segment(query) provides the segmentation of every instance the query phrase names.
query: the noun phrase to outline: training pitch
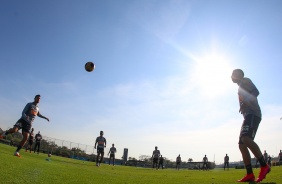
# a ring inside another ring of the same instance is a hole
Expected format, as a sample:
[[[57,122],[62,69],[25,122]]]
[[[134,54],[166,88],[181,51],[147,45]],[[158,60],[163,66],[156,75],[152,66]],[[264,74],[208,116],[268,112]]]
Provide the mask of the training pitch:
[[[110,166],[106,164],[102,164],[100,167],[96,167],[94,162],[89,162],[54,156],[50,157],[49,160],[47,154],[31,154],[23,149],[21,152],[22,157],[20,158],[13,155],[15,148],[4,144],[0,144],[0,184],[11,183],[15,184],[18,183],[49,183],[53,184],[60,183],[74,183],[85,184],[89,183],[113,184],[117,183],[118,184],[222,184],[237,183],[236,180],[241,179],[245,173],[245,169],[230,169],[229,171],[225,171],[222,169],[216,169],[208,171],[191,170],[183,169],[178,171],[173,169],[155,170],[148,168],[142,168],[126,166]],[[271,172],[267,175],[266,179],[261,182],[261,184],[282,184],[282,166],[280,167],[272,167]],[[254,169],[254,174],[258,177],[259,169]]]

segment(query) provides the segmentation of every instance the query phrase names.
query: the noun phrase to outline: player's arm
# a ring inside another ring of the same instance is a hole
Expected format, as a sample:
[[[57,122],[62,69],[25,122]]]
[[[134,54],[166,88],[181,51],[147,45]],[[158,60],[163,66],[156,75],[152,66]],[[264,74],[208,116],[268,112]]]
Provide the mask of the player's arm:
[[[40,112],[38,112],[37,116],[41,118],[46,119],[48,121],[50,120],[46,117],[40,114]]]
[[[98,140],[96,139],[94,147],[95,150],[96,148],[96,147]]]
[[[106,147],[106,138],[104,138],[105,142],[104,143],[104,147]]]

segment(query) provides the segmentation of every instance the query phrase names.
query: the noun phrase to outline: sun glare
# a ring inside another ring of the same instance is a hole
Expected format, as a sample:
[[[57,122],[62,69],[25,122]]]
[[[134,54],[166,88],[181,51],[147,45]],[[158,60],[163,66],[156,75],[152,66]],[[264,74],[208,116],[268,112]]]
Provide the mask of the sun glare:
[[[201,57],[199,57],[194,61],[196,62],[193,69],[192,74],[193,81],[198,89],[207,97],[217,97],[225,93],[229,88],[228,86],[232,85],[231,79],[230,78],[232,70],[231,66],[229,65],[230,61],[223,55],[221,55],[217,53],[212,53],[210,54],[206,54]]]

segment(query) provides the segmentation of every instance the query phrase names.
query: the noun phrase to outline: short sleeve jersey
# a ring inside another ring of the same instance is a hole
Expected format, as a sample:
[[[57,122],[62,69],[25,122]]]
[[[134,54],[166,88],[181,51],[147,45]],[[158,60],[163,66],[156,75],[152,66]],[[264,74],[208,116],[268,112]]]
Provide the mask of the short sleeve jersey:
[[[42,138],[41,134],[36,134],[35,138],[36,142],[40,142]]]
[[[103,137],[100,136],[96,138],[96,143],[98,143],[97,149],[98,148],[104,148],[104,144],[106,143],[106,139]]]
[[[176,160],[177,162],[181,162],[181,157],[179,155]]]
[[[225,162],[229,162],[229,156],[225,156],[224,159]]]
[[[34,139],[34,133],[32,131],[29,136],[29,141],[33,141]]]
[[[241,110],[244,117],[249,114],[253,114],[259,117],[261,117],[261,111],[260,107],[258,103],[257,97],[259,93],[258,89],[256,87],[253,83],[249,78],[243,78],[239,86],[238,92],[239,104],[245,104],[242,109]],[[246,100],[248,104],[247,106],[246,104]]]
[[[22,116],[21,119],[25,120],[27,123],[32,124],[32,123],[39,112],[39,107],[35,104],[33,102],[29,102],[31,103],[28,103],[25,107],[22,112]]]
[[[115,154],[116,150],[116,148],[115,147],[111,147],[110,150],[110,154]]]
[[[154,158],[158,158],[160,155],[160,151],[158,150],[154,150],[153,152],[153,156]]]

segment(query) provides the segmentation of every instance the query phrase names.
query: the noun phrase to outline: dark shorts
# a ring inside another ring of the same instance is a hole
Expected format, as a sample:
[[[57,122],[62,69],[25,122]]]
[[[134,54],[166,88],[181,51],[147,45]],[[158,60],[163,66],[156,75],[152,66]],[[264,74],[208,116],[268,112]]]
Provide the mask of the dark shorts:
[[[29,142],[29,145],[32,145],[34,141],[33,140],[29,140],[28,144]]]
[[[115,158],[115,154],[110,154],[110,158],[116,159]]]
[[[153,163],[158,163],[158,158],[153,158]]]
[[[176,162],[177,165],[180,165],[180,162]]]
[[[252,139],[253,141],[255,137],[255,136],[261,120],[261,118],[256,116],[252,114],[250,114],[246,116],[241,127],[241,129],[239,139],[239,144],[243,144],[243,142],[241,140],[242,136],[246,136]]]
[[[97,153],[100,153],[104,154],[104,148],[97,148]]]
[[[22,129],[22,131],[29,133],[30,133],[31,128],[31,124],[26,122],[25,120],[21,119],[19,119],[14,126],[15,128],[16,126],[19,130]]]

